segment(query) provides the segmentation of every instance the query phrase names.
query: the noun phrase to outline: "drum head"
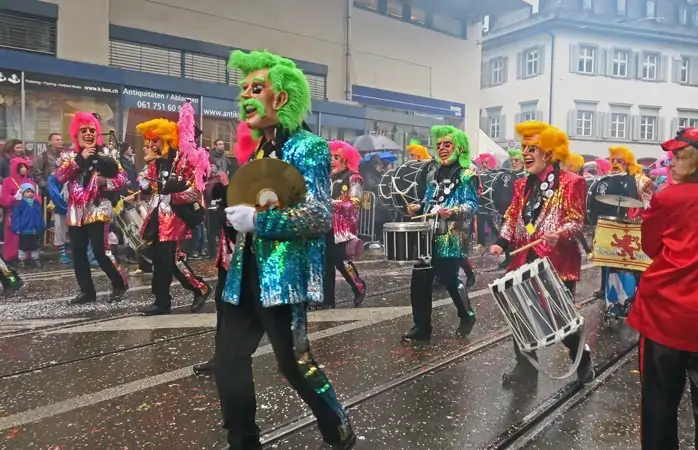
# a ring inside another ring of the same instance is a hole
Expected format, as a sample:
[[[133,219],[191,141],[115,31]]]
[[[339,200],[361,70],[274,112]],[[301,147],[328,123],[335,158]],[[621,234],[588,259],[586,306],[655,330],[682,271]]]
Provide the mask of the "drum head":
[[[506,169],[497,169],[495,170],[489,170],[484,172],[479,175],[481,188],[480,199],[480,212],[495,215],[503,215],[511,203],[514,193],[514,185],[518,177],[514,172]]]
[[[406,200],[408,204],[421,202],[424,198],[430,175],[435,171],[435,165],[433,161],[428,161],[409,161],[397,168],[392,178],[392,202],[394,208],[402,211],[406,210]]]
[[[599,216],[617,216],[619,212],[617,207],[611,205],[607,205],[597,201],[596,197],[600,195],[621,195],[633,198],[637,198],[637,188],[635,180],[632,176],[626,175],[606,175],[599,177],[587,179],[588,192],[587,193],[587,205],[586,220],[588,225],[595,225],[598,221]],[[627,212],[627,208],[620,208],[621,215],[625,212]]]
[[[378,187],[378,198],[380,203],[384,208],[391,209],[393,208],[392,195],[392,179],[395,172],[393,169],[384,173],[381,178]]]

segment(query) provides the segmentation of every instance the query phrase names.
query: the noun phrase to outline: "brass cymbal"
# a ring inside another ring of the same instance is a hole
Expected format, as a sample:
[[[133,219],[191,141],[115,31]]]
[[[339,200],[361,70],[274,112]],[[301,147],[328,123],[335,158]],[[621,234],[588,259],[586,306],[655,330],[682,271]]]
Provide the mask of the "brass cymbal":
[[[594,199],[602,203],[614,206],[626,208],[644,208],[644,204],[642,201],[629,197],[617,195],[598,195]]]
[[[285,208],[295,205],[305,198],[307,191],[304,177],[298,169],[288,163],[278,159],[270,158],[263,158],[251,162],[243,166],[234,173],[228,186],[227,196],[228,206],[247,205],[262,208],[273,206],[277,208]]]

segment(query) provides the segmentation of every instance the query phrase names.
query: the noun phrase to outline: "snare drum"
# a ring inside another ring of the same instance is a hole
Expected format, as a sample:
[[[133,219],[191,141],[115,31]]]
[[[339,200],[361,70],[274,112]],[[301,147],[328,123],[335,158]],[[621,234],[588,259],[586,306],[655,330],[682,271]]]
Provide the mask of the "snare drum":
[[[599,216],[595,231],[593,245],[593,264],[602,267],[613,267],[619,269],[644,271],[653,261],[642,251],[641,242],[641,222],[637,220],[632,220],[609,216]]]
[[[560,278],[547,257],[534,261],[506,274],[489,285],[490,291],[497,303],[511,329],[516,342],[523,351],[530,352],[551,346],[561,341],[566,337],[579,331],[584,326],[584,319],[575,307],[572,295]]]
[[[431,258],[433,231],[433,223],[429,222],[398,222],[394,223],[386,223],[383,227],[385,254],[388,261],[408,262],[415,262]]]

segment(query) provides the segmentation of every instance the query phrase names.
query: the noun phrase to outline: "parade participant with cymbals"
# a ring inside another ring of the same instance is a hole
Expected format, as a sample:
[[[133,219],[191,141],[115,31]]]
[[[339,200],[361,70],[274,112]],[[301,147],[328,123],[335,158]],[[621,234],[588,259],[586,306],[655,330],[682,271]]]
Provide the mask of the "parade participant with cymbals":
[[[356,439],[347,414],[328,379],[311,352],[307,331],[307,308],[309,301],[322,302],[326,237],[332,226],[330,187],[330,151],[326,140],[310,132],[304,120],[310,108],[311,100],[308,80],[293,61],[267,51],[235,52],[230,55],[229,67],[242,73],[239,102],[242,118],[252,130],[253,136],[260,139],[254,159],[276,158],[290,165],[305,181],[305,195],[299,203],[273,208],[261,208],[240,204],[226,207],[227,221],[238,232],[223,295],[221,322],[216,338],[215,373],[225,428],[231,450],[261,449],[260,430],[256,423],[256,400],[251,359],[265,333],[271,343],[281,373],[314,413],[327,450],[347,450],[354,447]],[[230,184],[234,185],[236,177],[244,172],[244,166],[232,178]]]
[[[574,296],[576,284],[580,280],[581,256],[575,237],[581,230],[585,215],[586,182],[582,177],[561,169],[561,165],[569,155],[568,136],[556,127],[537,121],[529,121],[516,125],[516,133],[521,136],[525,169],[529,176],[516,181],[511,205],[507,210],[497,243],[490,248],[491,254],[500,255],[507,249],[512,250],[534,244],[529,250],[511,255],[508,270],[512,271],[539,258],[548,257],[565,285]],[[515,369],[503,377],[505,384],[520,381],[537,379],[537,371],[514,342],[517,363]],[[587,384],[594,376],[589,348],[585,347],[577,373],[579,382]],[[580,341],[580,333],[575,333],[564,339],[563,343],[570,351],[570,357],[575,360]]]
[[[471,163],[469,139],[464,132],[452,126],[436,126],[431,129],[432,136],[437,148],[437,163],[439,167],[434,175],[434,179],[427,189],[424,200],[418,204],[410,204],[407,209],[410,215],[424,214],[436,220],[431,261],[423,261],[416,264],[412,271],[411,288],[411,301],[414,325],[401,339],[405,342],[414,342],[427,341],[431,338],[432,328],[431,320],[433,288],[434,278],[438,276],[439,280],[445,285],[456,307],[460,321],[455,334],[459,337],[467,337],[471,332],[476,320],[469,300],[466,286],[460,281],[459,274],[460,264],[466,257],[470,231],[469,221],[473,218],[478,206],[477,198],[476,175],[470,168]]]

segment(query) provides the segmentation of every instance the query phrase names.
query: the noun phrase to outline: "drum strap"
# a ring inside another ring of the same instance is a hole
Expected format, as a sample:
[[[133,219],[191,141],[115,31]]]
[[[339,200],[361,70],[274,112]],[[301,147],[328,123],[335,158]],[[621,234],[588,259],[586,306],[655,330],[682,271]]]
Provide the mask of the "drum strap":
[[[586,343],[588,336],[588,329],[585,322],[578,333],[580,333],[579,342],[575,359],[571,368],[564,374],[560,376],[555,376],[551,375],[541,368],[540,363],[528,353],[523,351],[521,352],[536,369],[550,378],[556,380],[566,379],[574,375],[580,365]]]

